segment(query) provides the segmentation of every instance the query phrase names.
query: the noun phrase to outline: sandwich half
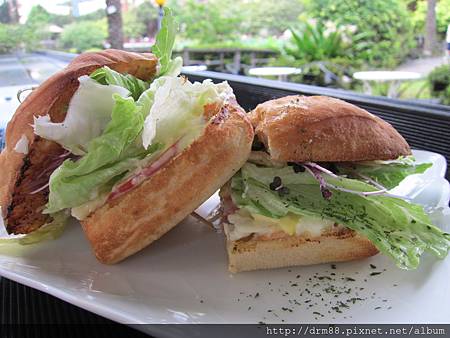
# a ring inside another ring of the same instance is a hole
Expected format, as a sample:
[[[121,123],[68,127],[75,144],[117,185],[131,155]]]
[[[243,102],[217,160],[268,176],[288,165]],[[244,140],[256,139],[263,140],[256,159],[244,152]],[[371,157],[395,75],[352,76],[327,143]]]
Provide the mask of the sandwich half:
[[[415,164],[406,141],[390,124],[362,109],[338,99],[318,96],[289,96],[259,104],[249,115],[256,134],[249,160],[241,169],[220,191],[224,229],[231,272],[345,261],[360,259],[374,255],[380,251],[392,258],[399,267],[408,269],[417,267],[421,255],[425,250],[441,258],[446,257],[450,243],[450,237],[433,225],[421,206],[413,204],[388,192],[408,175],[424,172],[431,164]]]
[[[194,210],[226,182],[245,162],[251,149],[253,129],[245,113],[237,103],[230,86],[226,83],[215,84],[210,81],[192,83],[180,75],[181,59],[170,59],[176,30],[170,11],[166,9],[160,32],[153,50],[154,54],[139,54],[115,50],[80,55],[62,71],[53,76],[32,92],[17,110],[6,131],[6,147],[0,156],[0,203],[4,223],[9,234],[35,234],[50,231],[54,222],[69,214],[79,219],[96,256],[103,263],[116,263],[145,247],[171,229]]]

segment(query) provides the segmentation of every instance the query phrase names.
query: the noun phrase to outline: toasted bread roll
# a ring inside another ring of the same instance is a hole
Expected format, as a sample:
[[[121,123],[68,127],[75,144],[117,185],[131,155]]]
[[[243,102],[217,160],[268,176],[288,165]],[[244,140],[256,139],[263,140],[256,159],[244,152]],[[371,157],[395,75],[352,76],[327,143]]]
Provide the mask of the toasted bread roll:
[[[202,135],[183,151],[172,159],[163,167],[140,185],[124,195],[107,203],[90,215],[82,222],[83,228],[92,246],[96,256],[101,262],[109,264],[115,263],[140,250],[159,238],[192,212],[226,182],[246,161],[250,151],[253,138],[253,129],[245,114],[237,104],[228,104],[214,117],[212,121],[205,129]]]
[[[362,109],[341,100],[322,96],[288,96],[265,102],[259,105],[251,112],[250,117],[257,136],[265,145],[273,160],[280,161],[304,162],[308,161],[321,162],[329,162],[395,159],[402,155],[410,155],[411,151],[406,141],[390,124]]]
[[[286,236],[278,239],[262,240],[250,238],[232,241],[227,238],[227,249],[229,260],[229,268],[230,272],[234,273],[253,270],[276,268],[301,265],[310,265],[323,263],[347,261],[365,258],[375,255],[378,251],[374,245],[367,239],[357,234],[348,228],[344,228],[344,232],[323,234],[319,237],[310,238],[302,236]]]
[[[41,116],[49,114],[52,122],[62,122],[66,116],[68,105],[79,84],[77,79],[83,75],[88,75],[98,68],[106,66],[121,73],[129,73],[143,80],[149,80],[156,72],[157,58],[151,54],[139,54],[116,50],[106,50],[98,53],[85,53],[74,59],[66,68],[52,76],[31,93],[19,107],[7,127],[6,134],[6,147],[0,155],[0,166],[2,170],[0,177],[0,205],[6,221],[8,232],[16,234],[30,232],[50,221],[50,216],[41,213],[48,199],[48,188],[34,194],[29,194],[47,183],[50,175],[62,161],[61,155],[66,151],[55,142],[49,141],[34,135],[33,128],[33,116]],[[14,150],[16,144],[24,135],[28,141],[28,153],[24,154]]]

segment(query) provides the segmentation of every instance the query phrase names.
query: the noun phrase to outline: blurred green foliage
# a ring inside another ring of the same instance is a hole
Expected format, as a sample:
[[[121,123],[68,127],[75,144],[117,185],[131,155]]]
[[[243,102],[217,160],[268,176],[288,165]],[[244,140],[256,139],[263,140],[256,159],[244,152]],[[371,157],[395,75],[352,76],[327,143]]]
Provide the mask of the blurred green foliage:
[[[409,0],[407,5],[416,7],[412,14],[412,22],[414,27],[414,31],[418,34],[424,34],[425,28],[425,24],[427,9],[427,0]],[[436,21],[438,34],[440,35],[441,39],[444,39],[448,25],[450,24],[450,0],[438,0],[435,8],[436,12]]]
[[[231,6],[232,2],[231,0],[200,2],[193,0],[188,0],[182,5],[174,3],[173,8],[175,16],[180,26],[180,36],[187,37],[195,44],[202,43],[200,44],[218,43],[239,40],[239,26],[243,19],[243,15],[238,6]]]
[[[66,15],[61,15],[50,13],[43,7],[41,5],[37,5],[32,7],[26,22],[26,26],[28,26],[35,30],[39,31],[39,34],[44,38],[48,38],[49,34],[45,30],[51,25],[56,25],[62,27],[74,21],[73,17]],[[84,19],[84,17],[79,17]]]
[[[33,29],[29,27],[24,25],[2,24],[0,22],[0,54],[13,52],[17,50],[24,49],[31,50],[36,47],[39,43],[38,37],[36,33]]]
[[[354,43],[350,37],[352,34],[351,28],[344,26],[338,26],[329,21],[325,23],[320,21],[311,20],[300,23],[290,29],[291,38],[285,42],[281,49],[281,57],[274,58],[273,65],[290,66],[301,68],[301,74],[292,77],[292,80],[306,84],[344,88],[349,88],[350,84],[350,75],[358,61],[353,59],[349,49],[350,45]]]
[[[137,16],[135,11],[129,11],[123,14],[123,30],[124,36],[126,39],[137,38],[147,35],[146,29],[146,25],[142,22],[137,19]]]
[[[351,25],[356,27],[355,35],[359,35],[359,43],[349,45],[349,51],[354,59],[361,60],[370,65],[371,68],[392,68],[396,66],[404,60],[410,51],[415,45],[411,19],[404,2],[393,0],[355,0],[351,1],[345,0],[308,0],[307,11],[302,17],[304,20],[312,18],[323,22],[330,21],[340,25]]]
[[[291,28],[290,30],[292,37],[283,47],[285,53],[297,59],[307,62],[324,60],[328,60],[333,58],[346,56],[349,45],[344,43],[343,35],[341,31],[337,29],[330,31],[329,32],[322,22],[317,22],[316,24],[312,24],[305,22],[298,28]]]
[[[280,0],[276,2],[264,0],[258,0],[239,2],[228,0],[211,0],[204,2],[189,0],[182,2],[178,0],[168,1],[168,5],[172,8],[180,25],[179,45],[192,47],[211,48],[221,48],[252,44],[251,48],[266,48],[270,45],[274,46],[273,42],[265,43],[264,39],[281,34],[293,24],[298,22],[298,17],[303,9],[302,0]]]
[[[450,105],[450,64],[446,64],[435,68],[428,76],[428,81],[430,85],[431,93],[433,96],[439,98],[443,104]]]
[[[52,15],[48,12],[40,5],[35,5],[37,6],[33,6],[29,14],[26,22],[28,25],[35,26],[45,25],[49,24],[52,20]]]
[[[66,26],[60,38],[61,47],[77,53],[85,51],[89,49],[98,48],[103,48],[103,44],[107,37],[107,24],[105,19],[92,21],[81,21],[72,23]]]
[[[415,37],[424,35],[427,0],[279,0],[275,1],[259,0],[243,1],[221,0],[167,0],[166,5],[172,8],[180,27],[180,32],[177,37],[176,48],[180,50],[185,47],[203,49],[235,48],[270,49],[280,53],[270,64],[302,68],[301,74],[290,77],[292,81],[316,85],[353,89],[359,89],[360,83],[352,81],[351,75],[356,70],[382,68],[393,69],[415,51]],[[49,25],[57,25],[65,29],[56,42],[56,47],[71,52],[82,52],[102,49],[107,36],[106,14],[104,8],[77,18],[68,15],[58,15],[47,12],[40,4],[33,7],[25,24],[12,24],[6,1],[0,2],[0,54],[26,48],[31,49],[38,48],[41,40],[58,37],[48,31]],[[153,1],[145,0],[123,12],[124,34],[125,39],[153,38],[156,33],[158,9]],[[436,10],[438,32],[443,39],[450,18],[450,0],[438,0]],[[405,88],[405,93],[429,94],[428,88],[422,90],[424,84],[439,82],[435,73],[429,80]],[[448,85],[444,91],[432,92],[441,97],[450,93]],[[243,55],[242,63],[248,62]],[[379,93],[386,91],[380,87]]]
[[[150,37],[155,34],[156,34],[157,18],[158,15],[157,10],[150,1],[145,1],[135,7],[130,8],[127,12],[123,13],[124,35],[126,39],[136,38],[143,37]]]
[[[12,19],[11,21],[9,6],[8,2],[5,1],[0,4],[0,23],[6,24],[11,23]]]

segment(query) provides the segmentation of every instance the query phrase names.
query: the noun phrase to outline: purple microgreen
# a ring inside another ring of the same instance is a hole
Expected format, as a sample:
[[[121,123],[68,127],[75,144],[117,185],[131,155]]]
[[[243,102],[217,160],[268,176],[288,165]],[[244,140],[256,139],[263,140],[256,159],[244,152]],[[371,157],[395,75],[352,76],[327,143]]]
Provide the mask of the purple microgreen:
[[[320,173],[320,172],[317,168],[313,167],[306,163],[303,165],[308,172],[319,182],[320,189],[323,197],[324,199],[328,200],[332,197],[332,192],[328,189],[327,188],[327,183]]]
[[[338,176],[331,171],[321,166],[316,163],[312,162],[305,162],[304,164],[316,169],[331,176],[335,178],[338,178]]]
[[[359,173],[355,171],[354,174],[365,180],[372,185],[381,190],[387,190],[386,187],[385,187],[376,181],[369,177],[365,175]]]
[[[319,182],[320,188],[322,195],[326,200],[330,199],[332,194],[329,188],[343,192],[355,194],[366,197],[366,196],[375,195],[386,194],[387,190],[385,188],[378,190],[374,191],[364,192],[339,187],[327,182],[321,174],[321,172],[325,173],[333,177],[338,178],[340,177],[330,171],[312,162],[308,162],[303,164],[309,173]]]

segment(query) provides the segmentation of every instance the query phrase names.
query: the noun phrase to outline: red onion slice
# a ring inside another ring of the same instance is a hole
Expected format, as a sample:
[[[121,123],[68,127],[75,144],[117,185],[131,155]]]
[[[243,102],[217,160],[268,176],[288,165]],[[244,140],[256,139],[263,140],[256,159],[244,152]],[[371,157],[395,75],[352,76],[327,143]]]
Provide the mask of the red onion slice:
[[[112,200],[129,191],[133,189],[145,180],[151,176],[164,166],[168,162],[177,155],[179,150],[178,145],[179,141],[178,141],[169,148],[154,162],[149,166],[143,169],[138,173],[132,176],[125,181],[114,187],[108,198],[108,201]]]
[[[29,194],[33,195],[31,194],[35,194],[45,189],[49,186],[49,181],[48,183],[41,187],[29,193]]]

